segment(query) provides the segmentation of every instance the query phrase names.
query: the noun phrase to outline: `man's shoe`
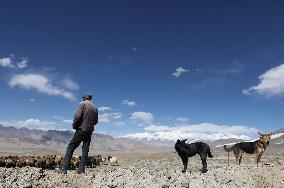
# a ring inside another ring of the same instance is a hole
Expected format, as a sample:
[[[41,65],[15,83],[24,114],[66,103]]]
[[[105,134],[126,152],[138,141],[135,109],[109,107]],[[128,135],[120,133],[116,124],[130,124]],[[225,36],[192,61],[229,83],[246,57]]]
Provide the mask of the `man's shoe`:
[[[57,171],[59,172],[57,173],[62,174],[67,174],[67,170],[63,170],[61,169]]]
[[[84,174],[85,173],[84,169],[83,171],[78,170],[77,169],[76,174]]]

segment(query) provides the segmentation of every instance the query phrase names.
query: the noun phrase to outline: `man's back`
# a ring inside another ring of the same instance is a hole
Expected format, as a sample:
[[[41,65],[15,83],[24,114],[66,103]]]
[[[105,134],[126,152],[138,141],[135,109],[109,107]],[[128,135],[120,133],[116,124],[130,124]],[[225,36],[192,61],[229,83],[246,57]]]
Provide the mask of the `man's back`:
[[[83,131],[89,131],[93,132],[94,130],[94,124],[95,126],[98,122],[98,111],[95,105],[89,100],[85,100],[85,101],[80,102],[79,106],[78,106],[76,111],[74,115],[74,123],[79,123],[80,129],[81,127]],[[81,122],[78,122],[79,121]]]

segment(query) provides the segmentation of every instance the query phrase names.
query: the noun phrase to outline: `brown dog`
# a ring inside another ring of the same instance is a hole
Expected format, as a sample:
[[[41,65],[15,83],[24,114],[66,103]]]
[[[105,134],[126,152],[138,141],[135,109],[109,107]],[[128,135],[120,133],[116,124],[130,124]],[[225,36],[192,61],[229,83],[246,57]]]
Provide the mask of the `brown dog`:
[[[233,151],[236,158],[236,164],[240,165],[242,158],[242,153],[244,153],[253,154],[254,164],[258,165],[259,162],[262,155],[266,149],[266,148],[269,144],[269,142],[271,138],[271,133],[267,134],[257,133],[260,135],[259,139],[253,142],[244,142],[238,143],[234,145],[230,148],[227,148],[225,144],[224,146],[224,150],[228,152]]]

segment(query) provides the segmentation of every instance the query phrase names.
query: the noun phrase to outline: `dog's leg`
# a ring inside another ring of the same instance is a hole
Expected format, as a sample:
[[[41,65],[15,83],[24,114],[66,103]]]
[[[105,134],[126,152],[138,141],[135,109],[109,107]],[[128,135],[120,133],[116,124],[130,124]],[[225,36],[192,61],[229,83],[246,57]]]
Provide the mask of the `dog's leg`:
[[[240,163],[239,164],[240,159],[239,161],[240,158],[240,155],[241,151],[237,150],[234,150],[234,154],[236,158],[236,164],[239,165]]]
[[[257,163],[259,154],[258,153],[254,153],[253,157],[253,161],[254,165],[256,165],[257,167],[258,161]]]
[[[206,158],[207,154],[205,153],[204,153],[200,155],[202,162],[203,167],[202,168],[202,173],[206,173],[208,170],[207,169],[207,165]]]
[[[242,153],[240,153],[239,162],[239,164],[241,164],[242,158]]]
[[[184,167],[184,170],[183,168],[182,173],[185,173],[187,168],[188,162],[188,157],[184,155],[182,156],[181,156]]]
[[[261,155],[262,157],[263,152],[259,153],[259,154],[257,158],[257,166],[260,161]]]

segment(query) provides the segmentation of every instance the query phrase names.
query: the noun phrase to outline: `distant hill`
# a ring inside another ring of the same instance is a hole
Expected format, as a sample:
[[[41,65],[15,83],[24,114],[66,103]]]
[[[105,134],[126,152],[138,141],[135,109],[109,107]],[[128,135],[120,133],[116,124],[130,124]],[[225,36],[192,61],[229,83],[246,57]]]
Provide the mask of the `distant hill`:
[[[273,134],[284,133],[284,128],[282,128],[273,132],[271,133]]]
[[[284,128],[282,128],[272,133],[272,137],[271,144],[277,145],[281,146],[279,145],[284,145]]]
[[[56,153],[64,153],[66,148],[74,133],[72,131],[50,130],[46,131],[40,130],[23,128],[7,127],[0,125],[0,153],[20,153],[33,151],[34,152],[44,151],[48,151]],[[173,150],[174,142],[140,140],[136,140],[128,138],[115,138],[111,136],[97,133],[93,133],[92,140],[90,147],[90,153],[122,153],[133,152],[142,153],[162,151],[169,150]],[[208,143],[212,147],[220,147],[226,144],[230,144],[240,142],[245,140],[240,139],[230,138],[228,139],[220,139],[212,141],[206,140],[197,140]],[[279,129],[273,133],[270,145],[274,146],[278,146],[284,145],[284,129]],[[75,151],[80,155],[80,149]]]
[[[44,148],[48,150],[53,150],[57,152],[63,153],[65,150],[74,133],[71,131],[49,130],[47,131],[31,129],[23,128],[7,127],[0,125],[0,152],[4,152],[12,150],[14,152],[13,148],[23,150],[28,147],[30,151],[33,148]],[[90,147],[90,152],[101,152],[105,153],[112,152],[116,152],[120,153],[127,152],[136,152],[150,150],[154,149],[139,142],[125,138],[116,138],[106,135],[97,133],[93,133],[92,137],[92,141]]]

